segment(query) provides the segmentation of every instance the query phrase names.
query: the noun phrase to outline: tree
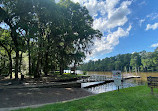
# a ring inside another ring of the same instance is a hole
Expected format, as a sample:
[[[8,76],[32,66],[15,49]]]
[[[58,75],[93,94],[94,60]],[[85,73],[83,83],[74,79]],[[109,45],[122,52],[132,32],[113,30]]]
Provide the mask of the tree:
[[[7,24],[7,29],[10,40],[2,41],[1,42],[1,47],[7,51],[11,62],[12,58],[12,54],[11,51],[15,53],[15,61],[16,62],[12,61],[15,66],[15,79],[18,79],[18,74],[22,72],[22,63],[26,60],[24,60],[27,54],[28,58],[28,63],[29,75],[34,75],[34,78],[39,78],[43,73],[46,77],[48,75],[49,71],[61,68],[60,69],[60,74],[63,74],[63,70],[67,67],[72,64],[75,66],[80,63],[84,59],[86,54],[91,52],[89,47],[93,45],[93,38],[99,38],[103,35],[99,31],[92,28],[93,20],[86,8],[74,3],[69,0],[61,0],[57,5],[54,0],[13,0],[0,0],[0,12],[2,16],[0,16],[0,23],[4,23]],[[6,63],[1,63],[5,66]],[[9,44],[5,44],[8,42],[9,41]],[[4,55],[6,56],[6,52]]]
[[[136,72],[137,68],[138,67],[141,65],[141,58],[139,54],[140,53],[136,53],[136,52],[131,55],[130,66],[133,68],[131,69],[135,69]]]
[[[18,79],[19,65],[19,56],[20,46],[24,44],[20,41],[23,39],[21,39],[19,34],[17,33],[21,30],[19,25],[20,17],[26,13],[26,12],[22,6],[21,7],[22,0],[14,0],[16,1],[8,0],[1,0],[1,1],[3,5],[4,6],[0,7],[0,11],[2,14],[1,19],[0,17],[0,22],[2,22],[6,23],[9,27],[11,37],[14,44],[14,50],[16,54],[15,65],[15,79]]]
[[[12,44],[13,44],[10,36],[10,32],[8,30],[4,30],[0,28],[0,47],[3,47],[4,49],[7,53],[9,60],[9,73],[11,79],[12,77],[12,53],[13,49]]]
[[[57,46],[59,50],[58,49],[58,54],[60,69],[60,74],[64,73],[63,72],[64,67],[69,64],[72,60],[68,61],[68,59],[65,59],[72,55],[75,56],[75,55],[78,56],[80,53],[80,56],[78,60],[75,60],[79,57],[75,57],[71,58],[72,59],[74,58],[74,63],[77,64],[81,59],[82,58],[81,55],[83,55],[83,58],[86,56],[84,55],[90,51],[89,48],[93,43],[92,39],[93,40],[96,37],[101,37],[102,34],[97,30],[95,30],[92,28],[93,20],[88,11],[85,7],[82,7],[78,4],[76,4],[72,2],[69,0],[61,0],[59,4],[63,9],[63,14],[65,18],[65,21],[63,26],[61,30],[64,32],[60,35],[58,40],[60,44]]]

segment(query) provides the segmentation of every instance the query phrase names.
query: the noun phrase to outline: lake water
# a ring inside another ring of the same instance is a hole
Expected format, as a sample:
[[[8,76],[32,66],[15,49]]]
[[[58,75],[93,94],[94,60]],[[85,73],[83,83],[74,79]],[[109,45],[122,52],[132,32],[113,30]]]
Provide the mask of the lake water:
[[[120,86],[120,90],[122,88],[133,87],[141,85],[145,85],[147,82],[147,77],[150,76],[154,77],[158,77],[158,72],[140,72],[137,74],[134,72],[131,74],[139,76],[142,78],[135,78],[126,80],[123,82],[121,88]],[[116,85],[112,82],[111,83],[107,83],[102,85],[99,85],[94,87],[88,88],[84,88],[84,89],[89,91],[95,94],[106,92],[110,91],[117,90],[117,89]],[[97,72],[99,71],[92,72],[88,71],[87,74],[88,75],[107,75],[105,76],[111,78],[112,76],[112,72]],[[88,83],[82,83],[82,85],[80,86],[84,87],[92,84],[96,84],[96,82],[92,82]],[[83,74],[83,71],[79,70],[75,71],[78,73],[76,74]],[[68,70],[64,70],[69,73],[70,71]],[[121,73],[124,75],[126,75],[126,73]]]
[[[133,75],[137,75],[141,77],[142,78],[135,78],[126,80],[123,82],[121,88],[120,86],[120,90],[122,88],[133,87],[141,85],[145,85],[147,82],[147,77],[149,76],[158,77],[158,73],[154,72],[141,72],[137,74],[136,73],[132,73]],[[108,83],[101,85],[99,85],[94,87],[88,88],[83,88],[95,94],[106,92],[116,90],[119,88],[113,83],[115,82],[110,82],[112,83]],[[108,77],[112,77],[112,72],[87,72],[88,75],[106,75]],[[86,83],[88,84],[84,84],[86,85],[90,84],[89,83]],[[123,73],[124,76],[126,73]],[[92,84],[91,82],[90,85],[91,84]]]
[[[115,82],[110,82],[112,83],[108,83],[101,85],[99,85],[94,87],[88,88],[84,88],[84,89],[89,91],[90,92],[94,93],[95,94],[106,92],[116,90],[118,90],[118,87],[113,83]],[[143,82],[135,78],[131,79],[130,79],[123,81],[121,86],[119,87],[120,89],[129,87],[133,87],[141,85],[145,85],[146,83],[147,82]],[[81,83],[87,85],[90,83]]]

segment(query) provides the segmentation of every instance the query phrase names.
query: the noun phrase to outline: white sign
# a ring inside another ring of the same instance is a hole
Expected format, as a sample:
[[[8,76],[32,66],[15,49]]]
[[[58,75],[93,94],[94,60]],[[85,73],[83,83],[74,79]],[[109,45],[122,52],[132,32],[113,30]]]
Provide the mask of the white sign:
[[[115,85],[117,86],[121,86],[121,82],[122,78],[121,71],[112,71],[114,82]]]

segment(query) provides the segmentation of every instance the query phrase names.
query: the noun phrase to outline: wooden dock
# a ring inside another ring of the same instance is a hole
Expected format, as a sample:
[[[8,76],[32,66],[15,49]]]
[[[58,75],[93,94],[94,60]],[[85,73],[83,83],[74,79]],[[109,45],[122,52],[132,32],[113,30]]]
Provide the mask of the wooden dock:
[[[108,78],[104,75],[94,75],[90,76],[86,76],[82,78],[81,79],[80,81],[84,82],[82,83],[88,82],[92,82],[105,81],[112,81],[113,82],[114,81],[113,78]],[[121,79],[124,80],[125,80],[133,78],[140,78],[140,76],[136,76],[132,75],[130,76],[125,76]]]
[[[104,75],[95,75],[96,77],[95,79],[94,74],[91,78],[91,76],[83,79],[79,81],[82,83],[93,82],[99,82],[97,83],[91,84],[85,87],[85,88],[94,87],[95,86],[104,84],[114,82],[114,79],[112,78],[108,78]],[[140,76],[131,75],[129,76],[124,76],[122,79],[122,81],[129,79],[136,78],[140,78]]]

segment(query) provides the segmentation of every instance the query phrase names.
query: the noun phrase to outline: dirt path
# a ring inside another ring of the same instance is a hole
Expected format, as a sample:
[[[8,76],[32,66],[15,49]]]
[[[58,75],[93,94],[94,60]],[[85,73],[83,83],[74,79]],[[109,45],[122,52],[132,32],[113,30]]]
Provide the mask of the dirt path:
[[[0,89],[0,111],[2,110],[1,108],[19,107],[33,105],[35,105],[49,103],[59,102],[68,100],[75,99],[92,95],[92,93],[88,92],[83,89],[79,88],[28,88],[26,89]]]

